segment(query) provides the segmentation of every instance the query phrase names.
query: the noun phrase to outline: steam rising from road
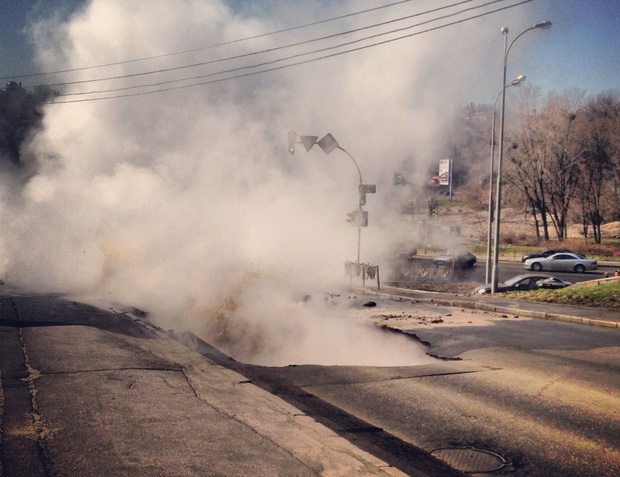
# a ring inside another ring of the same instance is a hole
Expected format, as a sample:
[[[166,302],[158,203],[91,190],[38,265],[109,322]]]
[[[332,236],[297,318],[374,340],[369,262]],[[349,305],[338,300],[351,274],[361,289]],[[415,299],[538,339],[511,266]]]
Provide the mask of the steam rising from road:
[[[286,343],[312,343],[297,348],[304,353],[312,349],[322,356],[344,350],[353,335],[362,343],[361,331],[338,326],[320,304],[300,305],[297,294],[333,290],[342,282],[344,260],[355,260],[357,233],[344,219],[357,205],[357,174],[351,161],[338,149],[327,156],[317,147],[306,153],[301,146],[293,157],[287,153],[287,130],[320,137],[329,132],[357,159],[366,183],[377,184],[377,194],[367,197],[371,225],[362,233],[362,261],[379,263],[394,239],[412,233],[400,222],[391,179],[394,171],[425,175],[427,164],[436,162],[446,153],[443,141],[454,110],[466,103],[474,88],[496,83],[480,71],[490,47],[484,39],[495,32],[499,17],[484,20],[305,65],[201,86],[99,101],[55,104],[45,108],[44,125],[21,150],[25,165],[19,172],[3,165],[1,183],[0,277],[9,282],[42,292],[59,292],[126,303],[151,311],[162,324],[175,328],[191,327],[204,333],[217,333],[223,323],[209,322],[210,311],[236,299],[235,308],[219,318],[233,321],[243,332],[233,334],[247,354],[253,347],[253,339],[267,340],[262,349],[276,349],[283,356]],[[256,2],[235,2],[236,10],[219,0],[153,0],[149,2],[91,0],[66,21],[50,17],[31,27],[41,69],[55,71],[111,63],[133,58],[158,57],[148,61],[75,71],[69,79],[74,82],[182,66],[268,49],[299,40],[298,36],[323,36],[369,23],[368,16],[349,17],[338,24],[266,37],[261,34],[361,9],[359,2],[295,2],[261,9]],[[211,64],[192,70],[178,69],[156,76],[129,77],[112,81],[78,83],[62,87],[63,92],[90,92],[211,74],[225,67]],[[431,8],[436,2],[417,2],[402,6],[402,15]],[[198,47],[258,36],[253,40],[203,50]],[[395,9],[373,13],[376,22],[384,15],[395,16]],[[248,59],[225,64],[231,68],[251,63]],[[170,57],[160,55],[187,50],[193,51]],[[141,94],[157,88],[135,89]]]

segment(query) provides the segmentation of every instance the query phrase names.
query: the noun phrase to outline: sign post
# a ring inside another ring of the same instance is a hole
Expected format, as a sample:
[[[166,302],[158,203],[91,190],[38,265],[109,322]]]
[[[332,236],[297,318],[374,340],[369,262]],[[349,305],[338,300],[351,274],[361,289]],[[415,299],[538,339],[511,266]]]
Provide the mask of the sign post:
[[[452,198],[452,160],[448,159],[443,159],[445,160],[440,160],[439,165],[439,182],[440,186],[449,186],[449,197]]]

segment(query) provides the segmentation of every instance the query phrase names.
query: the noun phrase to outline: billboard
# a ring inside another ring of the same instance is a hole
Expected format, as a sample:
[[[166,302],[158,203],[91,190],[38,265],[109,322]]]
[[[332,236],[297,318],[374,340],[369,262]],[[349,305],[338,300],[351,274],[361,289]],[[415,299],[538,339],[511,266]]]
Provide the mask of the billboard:
[[[439,161],[439,185],[446,186],[450,185],[451,174],[450,173],[451,160],[445,159]]]

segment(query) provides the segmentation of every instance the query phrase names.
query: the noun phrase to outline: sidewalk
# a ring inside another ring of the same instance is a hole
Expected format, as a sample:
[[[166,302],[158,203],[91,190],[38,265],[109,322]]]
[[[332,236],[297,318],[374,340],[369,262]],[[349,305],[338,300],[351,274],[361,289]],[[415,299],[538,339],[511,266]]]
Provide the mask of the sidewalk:
[[[0,476],[165,476],[404,476],[402,472],[360,449],[279,398],[257,387],[244,377],[185,347],[162,331],[131,315],[111,312],[48,296],[9,296],[5,293],[0,300],[0,439]]]

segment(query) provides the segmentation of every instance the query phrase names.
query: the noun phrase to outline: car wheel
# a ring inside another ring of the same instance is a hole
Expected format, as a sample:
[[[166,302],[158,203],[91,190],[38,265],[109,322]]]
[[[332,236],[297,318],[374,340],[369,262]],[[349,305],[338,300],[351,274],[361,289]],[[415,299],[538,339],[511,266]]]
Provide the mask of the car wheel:
[[[538,262],[536,262],[531,265],[532,270],[537,271],[543,270],[542,269],[542,265]]]
[[[586,269],[584,265],[579,264],[574,267],[575,272],[580,273],[584,273]]]

